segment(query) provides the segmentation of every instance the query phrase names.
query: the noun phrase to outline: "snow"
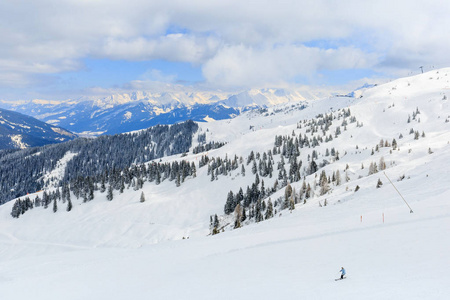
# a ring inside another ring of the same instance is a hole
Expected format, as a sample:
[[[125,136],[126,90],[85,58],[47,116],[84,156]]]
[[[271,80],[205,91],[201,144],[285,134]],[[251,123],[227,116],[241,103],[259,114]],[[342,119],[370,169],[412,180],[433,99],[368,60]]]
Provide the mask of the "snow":
[[[15,145],[20,149],[24,149],[30,146],[23,142],[22,137],[23,139],[22,135],[18,134],[15,135],[10,135],[11,141],[14,145]]]
[[[128,111],[124,114],[124,119],[127,120],[131,119],[132,115],[132,113]]]
[[[48,173],[43,176],[43,181],[47,183],[49,187],[56,188],[59,181],[63,179],[65,170],[67,163],[71,161],[77,154],[78,153],[67,152],[56,164],[55,168]]]
[[[341,97],[286,104],[269,108],[266,113],[248,112],[234,119],[199,124],[202,133],[207,133],[207,140],[228,142],[224,147],[207,152],[210,157],[243,156],[245,160],[250,151],[266,151],[273,148],[274,135],[288,135],[294,130],[298,135],[297,122],[347,107],[363,126],[352,125],[330,144],[324,143],[315,148],[319,153],[331,145],[340,151],[340,160],[324,167],[328,173],[339,169],[343,178],[347,164],[350,181],[334,187],[332,193],[310,199],[306,204],[298,204],[292,213],[284,209],[271,219],[234,230],[227,227],[224,233],[209,236],[209,215],[222,213],[227,193],[255,182],[248,165],[245,178],[236,171],[211,183],[206,168],[197,169],[197,178],[189,178],[177,189],[172,181],[157,185],[146,183],[140,191],[127,190],[122,195],[115,191],[114,198],[110,203],[103,193],[87,204],[73,198],[74,208],[69,214],[60,202],[57,213],[37,207],[16,219],[10,217],[12,201],[0,207],[0,288],[4,299],[311,299],[447,299],[450,294],[449,256],[450,190],[448,186],[450,153],[449,100],[444,100],[450,68],[410,77],[365,90],[362,98]],[[386,173],[412,209],[412,213],[382,172],[367,176],[370,162],[378,163],[382,156],[387,164]],[[371,151],[381,139],[391,142],[395,137],[399,150],[383,146],[371,156]],[[347,280],[336,282],[341,266],[347,270]],[[416,140],[409,132],[411,128],[427,135]],[[416,120],[406,121],[416,108],[421,111]],[[204,153],[182,157],[196,162]],[[302,149],[302,158],[311,153],[312,149]],[[382,188],[374,188],[378,179],[383,180]],[[143,204],[138,201],[143,190],[146,200]],[[162,159],[168,161],[178,160],[180,155]],[[267,188],[275,179],[264,178]],[[72,157],[67,156],[61,162],[60,167]],[[331,132],[341,121],[335,121]],[[299,189],[300,181],[292,186]],[[280,190],[273,199],[285,192]],[[360,191],[353,191],[358,184]]]
[[[213,122],[216,120],[208,116],[207,116],[202,119],[206,122]]]

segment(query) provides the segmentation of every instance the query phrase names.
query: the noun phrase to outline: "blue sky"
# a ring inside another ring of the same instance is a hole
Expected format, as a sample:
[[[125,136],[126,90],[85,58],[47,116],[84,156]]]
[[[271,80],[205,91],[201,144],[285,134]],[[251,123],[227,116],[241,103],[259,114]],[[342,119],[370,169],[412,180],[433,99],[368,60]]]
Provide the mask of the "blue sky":
[[[11,1],[0,2],[0,100],[32,99],[36,98],[64,99],[124,92],[140,89],[167,88],[182,85],[195,90],[242,90],[254,88],[307,85],[311,87],[345,91],[364,84],[419,73],[422,65],[425,70],[449,66],[450,43],[447,32],[450,27],[450,3],[411,0],[387,1],[333,1],[329,0],[239,1],[234,0],[150,1],[137,0],[121,1],[109,0],[83,1],[61,0]]]

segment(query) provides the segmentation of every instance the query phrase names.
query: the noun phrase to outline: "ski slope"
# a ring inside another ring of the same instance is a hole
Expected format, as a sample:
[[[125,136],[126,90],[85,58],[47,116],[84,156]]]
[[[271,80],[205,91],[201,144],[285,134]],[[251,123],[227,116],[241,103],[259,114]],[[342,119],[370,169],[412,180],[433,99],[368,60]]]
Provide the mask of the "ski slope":
[[[16,220],[10,216],[12,201],[0,207],[0,290],[4,299],[331,299],[449,299],[450,240],[448,236],[450,225],[450,122],[450,108],[447,98],[449,69],[442,69],[408,78],[404,78],[364,91],[362,98],[329,98],[305,103],[305,109],[290,109],[292,104],[269,109],[267,115],[249,112],[232,120],[200,124],[209,140],[228,142],[224,147],[208,152],[210,156],[224,157],[237,155],[246,158],[250,151],[266,151],[272,148],[275,135],[287,135],[297,130],[297,122],[313,118],[318,114],[349,107],[363,127],[350,126],[333,144],[341,154],[340,160],[323,167],[327,172],[346,169],[349,180],[323,196],[316,195],[305,204],[297,204],[294,211],[283,210],[271,219],[232,230],[230,226],[218,235],[210,236],[209,215],[222,213],[227,193],[254,182],[249,166],[245,177],[236,172],[211,183],[206,168],[198,169],[196,178],[189,178],[178,188],[171,182],[144,185],[146,201],[139,203],[141,191],[127,190],[110,202],[100,193],[93,201],[83,204],[81,200],[74,200],[74,209],[69,213],[60,205],[56,214],[49,209],[33,209]],[[368,167],[371,162],[378,162],[383,156],[388,166],[385,171],[414,212],[410,210],[382,172],[367,176]],[[382,139],[389,140],[397,139],[399,149],[392,152],[386,147],[371,155],[371,149]],[[347,280],[336,282],[341,266],[347,269]],[[411,128],[426,135],[416,140],[409,133]],[[407,123],[408,117],[418,108],[418,118]],[[192,155],[183,158],[197,162],[202,154]],[[329,145],[323,144],[315,149],[322,152]],[[378,178],[384,183],[381,188],[375,188]],[[269,187],[275,179],[264,178]],[[172,161],[181,157],[167,157],[164,161]],[[299,190],[301,181],[292,185]],[[306,180],[313,180],[314,175],[309,175]],[[281,189],[274,197],[285,193]]]

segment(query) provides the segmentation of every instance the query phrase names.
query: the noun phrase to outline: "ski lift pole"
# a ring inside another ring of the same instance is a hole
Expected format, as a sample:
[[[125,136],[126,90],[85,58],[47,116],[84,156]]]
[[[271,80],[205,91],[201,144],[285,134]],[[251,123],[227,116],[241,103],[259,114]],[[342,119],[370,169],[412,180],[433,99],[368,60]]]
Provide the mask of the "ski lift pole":
[[[383,172],[386,177],[389,181],[400,196],[403,200],[410,210],[410,213],[413,213],[413,210],[412,209],[404,198],[392,182],[389,178],[385,172]]]

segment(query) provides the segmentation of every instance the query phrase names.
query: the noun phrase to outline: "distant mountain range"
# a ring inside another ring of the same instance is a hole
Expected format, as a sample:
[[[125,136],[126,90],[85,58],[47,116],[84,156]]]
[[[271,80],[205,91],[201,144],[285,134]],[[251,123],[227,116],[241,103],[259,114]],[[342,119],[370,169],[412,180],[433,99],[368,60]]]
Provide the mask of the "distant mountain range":
[[[86,135],[114,134],[147,128],[159,124],[172,124],[190,119],[195,121],[206,122],[232,118],[247,110],[260,107],[266,107],[279,104],[317,98],[317,96],[307,92],[301,92],[285,89],[264,89],[260,90],[251,90],[235,94],[204,92],[167,92],[155,93],[139,91],[127,94],[116,94],[101,98],[94,98],[84,97],[74,100],[59,101],[39,100],[15,102],[0,101],[0,107],[30,115],[49,124],[62,127],[79,134]]]
[[[68,141],[74,139],[76,135],[62,128],[50,125],[44,122],[23,114],[3,109],[0,109],[0,150],[5,149],[20,149],[37,146],[42,146],[48,144],[58,143]]]

